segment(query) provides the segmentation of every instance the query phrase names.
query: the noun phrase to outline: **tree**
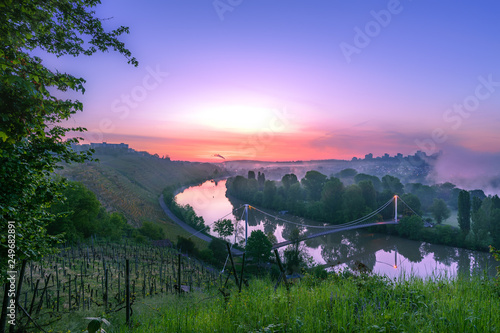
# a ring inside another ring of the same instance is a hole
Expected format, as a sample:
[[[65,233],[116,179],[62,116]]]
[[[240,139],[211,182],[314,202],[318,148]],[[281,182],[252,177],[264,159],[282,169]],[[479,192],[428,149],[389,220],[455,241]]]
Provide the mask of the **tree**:
[[[301,181],[303,185],[308,193],[310,199],[314,201],[320,200],[321,194],[322,189],[325,182],[326,182],[327,176],[315,170],[312,170],[307,172],[305,176]]]
[[[416,195],[409,193],[407,193],[400,196],[402,200],[398,201],[398,207],[404,216],[407,216],[415,214],[413,213],[421,214],[421,203],[419,199]]]
[[[346,188],[343,194],[342,200],[344,215],[346,221],[351,221],[363,216],[364,213],[366,213],[365,204],[361,188],[357,185],[351,185]]]
[[[382,190],[382,184],[380,180],[377,176],[374,176],[362,173],[361,173],[354,175],[354,180],[356,184],[357,184],[362,181],[367,180],[367,181],[371,181],[374,187],[377,192],[381,192]]]
[[[228,254],[226,245],[225,241],[215,238],[209,243],[208,247],[212,252],[213,257],[213,261],[220,263],[224,263],[225,259],[226,259]]]
[[[195,254],[197,251],[196,247],[192,239],[181,237],[183,236],[178,236],[177,239],[177,248],[182,252],[189,254]]]
[[[384,189],[385,190],[391,192],[392,194],[396,194],[400,195],[404,193],[404,187],[398,178],[389,175],[385,175],[382,179],[382,185]]]
[[[447,219],[450,215],[450,211],[445,202],[443,199],[439,199],[435,198],[433,204],[430,208],[432,214],[434,218],[438,224],[441,224],[443,220]]]
[[[424,226],[422,219],[416,215],[411,216],[406,216],[402,218],[396,227],[398,232],[401,236],[416,240],[417,238],[418,240],[421,230]]]
[[[471,214],[472,222],[471,229],[474,234],[475,240],[476,245],[483,247],[487,246],[486,240],[488,228],[488,217],[484,209],[482,207]]]
[[[248,256],[254,258],[252,259],[258,263],[267,262],[271,254],[272,244],[265,234],[260,230],[254,230],[248,238],[246,248],[246,252]]]
[[[254,171],[250,170],[248,172],[248,177],[246,178],[251,179],[256,179],[256,176]]]
[[[482,199],[479,198],[481,197],[476,196],[472,196],[472,202],[471,206],[472,214],[478,212],[482,205]]]
[[[282,178],[281,180],[282,184],[286,191],[288,191],[290,187],[291,186],[296,183],[298,183],[298,180],[296,175],[292,173],[293,174],[285,174]]]
[[[325,184],[322,191],[321,196],[321,201],[323,204],[323,209],[325,214],[325,218],[329,220],[334,224],[339,223],[342,219],[341,213],[342,207],[342,197],[344,189],[344,185],[338,178],[332,177]]]
[[[290,240],[293,243],[287,247],[284,251],[285,264],[286,268],[288,274],[292,274],[295,272],[299,272],[302,266],[307,266],[308,259],[303,243],[299,242],[300,234],[300,230],[296,228],[292,230]]]
[[[366,206],[372,210],[375,210],[377,207],[377,194],[372,182],[370,181],[364,180],[366,181],[362,181],[357,184],[360,188],[361,189],[364,200]]]
[[[101,205],[95,194],[86,188],[81,183],[73,182],[69,182],[67,188],[63,191],[63,195],[67,199],[63,202],[54,203],[50,209],[50,213],[54,214],[55,218],[47,225],[47,232],[51,235],[57,235],[63,233],[66,240],[73,242],[87,238],[94,234],[98,233],[99,229],[98,216]]]
[[[64,182],[50,177],[59,162],[81,162],[90,158],[91,152],[78,153],[71,149],[71,144],[78,142],[80,138],[63,140],[69,131],[84,132],[84,127],[68,128],[61,126],[61,122],[68,120],[75,113],[82,110],[82,103],[57,97],[69,90],[84,92],[84,79],[49,69],[42,64],[42,59],[31,54],[36,49],[59,56],[68,55],[91,55],[99,51],[115,50],[124,55],[132,65],[137,66],[137,61],[117,38],[124,33],[128,33],[128,28],[122,27],[106,33],[100,21],[90,9],[98,4],[99,0],[84,0],[38,1],[18,0],[0,4],[0,110],[0,174],[9,176],[0,178],[1,195],[0,200],[1,215],[0,219],[1,281],[5,281],[7,240],[7,221],[15,221],[17,257],[19,263],[23,259],[35,260],[45,254],[53,252],[54,238],[47,235],[46,226],[55,217],[48,210],[51,204],[62,200],[61,192]]]
[[[349,168],[345,169],[344,169],[339,172],[339,177],[342,178],[354,178],[358,173],[355,169]]]
[[[493,243],[493,247],[494,246],[498,248],[500,247],[500,208],[495,208],[491,210],[490,219],[490,234],[492,238]]]
[[[267,207],[274,208],[273,205],[274,200],[277,190],[275,182],[270,180],[266,180],[264,185],[263,196],[264,203]]]
[[[257,181],[258,181],[259,189],[263,189],[265,182],[266,181],[265,174],[263,173],[258,172]]]
[[[152,240],[158,240],[165,239],[165,234],[163,229],[161,226],[149,221],[145,221],[139,229],[138,229],[141,234],[146,237],[151,239]]]
[[[214,231],[218,233],[220,237],[224,238],[229,236],[233,234],[234,230],[234,226],[231,220],[229,219],[221,219],[223,220],[219,220],[214,223]]]
[[[468,234],[470,230],[471,206],[471,201],[469,192],[465,190],[461,190],[458,197],[458,222],[461,229],[465,234]]]

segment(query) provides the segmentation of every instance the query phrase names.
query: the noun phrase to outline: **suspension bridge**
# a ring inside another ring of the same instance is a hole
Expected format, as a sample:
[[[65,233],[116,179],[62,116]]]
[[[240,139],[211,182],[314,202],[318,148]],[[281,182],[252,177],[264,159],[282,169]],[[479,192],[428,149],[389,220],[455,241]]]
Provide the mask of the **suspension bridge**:
[[[310,229],[323,229],[315,233],[300,236],[298,239],[288,240],[283,241],[273,244],[273,249],[277,249],[291,244],[319,237],[333,233],[341,232],[345,231],[384,225],[393,225],[399,223],[398,212],[398,199],[415,214],[419,215],[408,205],[399,196],[395,195],[385,203],[370,213],[360,218],[344,223],[336,225],[307,225],[307,224],[290,221],[264,211],[248,204],[242,205],[218,220],[220,220],[234,213],[243,207],[245,208],[239,220],[245,220],[245,246],[248,238],[248,218],[249,210],[255,210],[269,217],[282,222],[292,224]],[[394,204],[394,218],[386,221],[374,221],[377,216],[392,203]],[[191,235],[197,235],[204,230],[201,230]]]
[[[300,236],[298,239],[286,240],[273,244],[273,249],[277,249],[297,242],[301,242],[326,235],[345,231],[384,225],[394,225],[399,223],[398,212],[398,199],[415,214],[419,215],[405,202],[397,194],[385,203],[370,213],[360,218],[344,223],[336,225],[311,225],[290,221],[264,211],[248,204],[244,204],[217,220],[221,220],[241,209],[245,208],[239,220],[245,220],[245,246],[248,239],[248,216],[249,210],[255,210],[269,217],[282,222],[296,225],[303,228],[314,229],[323,229],[315,233]],[[211,242],[211,237],[202,233],[205,229],[196,231],[181,221],[170,212],[163,201],[162,195],[160,198],[160,204],[166,213],[177,223],[191,233],[190,237],[195,236],[207,241]],[[373,221],[376,216],[394,202],[394,218],[386,221]],[[241,251],[232,248],[236,255],[242,255]],[[235,244],[236,242],[236,232],[235,234]]]

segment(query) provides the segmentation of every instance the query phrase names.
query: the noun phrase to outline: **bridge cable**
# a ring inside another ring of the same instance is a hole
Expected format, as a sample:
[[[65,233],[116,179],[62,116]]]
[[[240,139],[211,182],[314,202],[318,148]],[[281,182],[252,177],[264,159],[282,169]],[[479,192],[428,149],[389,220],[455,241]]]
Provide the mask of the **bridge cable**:
[[[266,215],[274,218],[283,222],[301,226],[310,228],[333,229],[341,228],[363,222],[374,216],[380,212],[388,206],[395,198],[391,198],[391,199],[374,211],[367,215],[358,219],[341,224],[337,225],[318,226],[314,225],[308,225],[296,222],[289,221],[270,214],[252,206],[252,208]]]
[[[411,211],[416,215],[423,219],[422,216],[421,216],[412,209],[399,195],[398,197]]]

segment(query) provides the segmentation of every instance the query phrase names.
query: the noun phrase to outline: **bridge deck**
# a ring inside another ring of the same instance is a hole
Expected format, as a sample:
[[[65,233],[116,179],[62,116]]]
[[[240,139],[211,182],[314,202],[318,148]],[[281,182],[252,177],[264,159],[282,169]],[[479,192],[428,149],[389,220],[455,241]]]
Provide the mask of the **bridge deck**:
[[[333,233],[350,230],[374,226],[382,225],[397,224],[397,222],[392,220],[393,221],[387,221],[371,223],[352,226],[341,228],[335,229],[331,229],[321,232],[303,237],[299,239],[299,242],[310,239]],[[293,241],[289,240],[288,241],[284,241],[273,245],[272,249],[276,249],[293,243]]]

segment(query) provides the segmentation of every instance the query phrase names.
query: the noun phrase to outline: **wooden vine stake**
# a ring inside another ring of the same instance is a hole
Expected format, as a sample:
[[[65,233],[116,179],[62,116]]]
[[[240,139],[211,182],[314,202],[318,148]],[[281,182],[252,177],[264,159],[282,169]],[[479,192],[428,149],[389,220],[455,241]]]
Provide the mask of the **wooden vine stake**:
[[[274,250],[278,265],[281,272],[281,275],[283,278],[287,291],[289,291],[289,287],[286,276],[286,273],[282,265],[279,254],[276,248],[275,250]],[[278,282],[275,288],[275,290],[279,283],[279,279]]]

